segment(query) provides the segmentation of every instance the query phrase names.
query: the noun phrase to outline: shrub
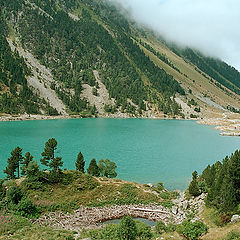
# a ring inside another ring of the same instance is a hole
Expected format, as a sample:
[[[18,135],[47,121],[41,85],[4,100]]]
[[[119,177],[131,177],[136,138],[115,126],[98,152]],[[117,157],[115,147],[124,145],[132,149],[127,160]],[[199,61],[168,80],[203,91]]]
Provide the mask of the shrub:
[[[15,204],[18,204],[22,198],[23,196],[23,194],[20,188],[16,186],[13,185],[12,187],[11,185],[7,191],[7,200]]]
[[[176,230],[176,225],[171,223],[167,225],[165,231],[168,232],[175,232]]]
[[[17,205],[17,210],[21,216],[27,217],[31,216],[35,216],[37,213],[38,212],[36,207],[29,198],[23,197],[19,203]]]
[[[199,221],[193,222],[186,220],[187,221],[183,221],[183,223],[177,227],[177,231],[178,233],[183,235],[186,238],[190,240],[198,240],[200,236],[207,233],[208,232],[208,228],[203,222]]]
[[[118,235],[121,240],[135,240],[137,235],[137,230],[135,221],[129,216],[126,216],[121,219],[118,230]]]
[[[137,235],[138,239],[141,240],[147,240],[152,239],[153,235],[152,231],[150,226],[145,225],[143,222],[137,221],[136,220]]]
[[[160,221],[158,221],[155,226],[155,232],[159,234],[161,234],[165,232],[166,230],[166,224],[165,226],[164,222]]]
[[[102,230],[102,240],[117,240],[119,239],[118,232],[118,225],[114,224],[107,224]]]

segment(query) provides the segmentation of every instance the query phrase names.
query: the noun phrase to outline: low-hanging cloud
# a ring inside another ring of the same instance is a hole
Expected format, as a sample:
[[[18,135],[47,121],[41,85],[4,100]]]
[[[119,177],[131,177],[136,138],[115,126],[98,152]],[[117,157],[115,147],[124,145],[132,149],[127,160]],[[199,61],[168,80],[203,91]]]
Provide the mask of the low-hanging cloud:
[[[198,49],[207,55],[220,58],[240,70],[240,31],[239,27],[240,23],[240,0],[110,0],[110,1],[121,4],[123,8],[127,9],[131,16],[134,20],[151,28],[160,34],[165,38],[179,45],[184,47],[186,46]]]

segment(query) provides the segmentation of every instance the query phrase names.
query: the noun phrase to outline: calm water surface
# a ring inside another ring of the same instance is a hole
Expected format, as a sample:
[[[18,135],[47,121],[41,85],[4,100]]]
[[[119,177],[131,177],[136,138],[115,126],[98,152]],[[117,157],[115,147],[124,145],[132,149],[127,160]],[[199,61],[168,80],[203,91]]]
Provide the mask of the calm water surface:
[[[195,121],[173,120],[126,119],[67,119],[64,120],[26,121],[16,122],[0,122],[0,177],[4,177],[3,170],[6,166],[7,159],[10,155],[11,150],[17,146],[22,147],[24,153],[28,151],[39,161],[46,141],[52,137],[56,138],[59,144],[58,151],[58,155],[63,157],[64,164],[64,168],[70,169],[74,169],[76,157],[79,151],[82,152],[88,165],[92,158],[100,159],[104,159],[108,158],[117,164],[118,178],[144,183],[156,183],[161,181],[169,189],[185,189],[191,177],[191,173],[195,170],[199,171],[203,170],[206,166],[224,158],[240,147],[240,137],[226,137],[220,136],[218,131],[214,130],[212,126],[208,126],[198,125]]]

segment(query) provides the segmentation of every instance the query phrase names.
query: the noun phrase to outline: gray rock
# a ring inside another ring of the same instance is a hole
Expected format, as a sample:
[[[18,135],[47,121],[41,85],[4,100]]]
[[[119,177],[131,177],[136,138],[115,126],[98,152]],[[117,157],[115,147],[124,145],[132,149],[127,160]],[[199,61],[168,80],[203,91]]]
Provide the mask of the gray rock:
[[[189,204],[186,200],[185,203],[184,201],[182,205],[183,209],[183,210],[187,210],[189,206]]]
[[[240,216],[238,215],[233,215],[231,219],[231,223],[234,223],[240,221]]]
[[[176,215],[178,212],[178,207],[177,206],[173,206],[172,209],[172,213]]]

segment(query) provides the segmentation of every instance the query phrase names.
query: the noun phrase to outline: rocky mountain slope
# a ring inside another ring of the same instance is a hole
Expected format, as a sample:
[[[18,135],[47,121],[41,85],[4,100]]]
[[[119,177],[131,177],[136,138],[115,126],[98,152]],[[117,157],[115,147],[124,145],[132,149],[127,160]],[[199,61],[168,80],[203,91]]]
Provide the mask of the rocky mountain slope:
[[[149,30],[138,26],[127,18],[118,8],[107,1],[87,0],[80,1],[66,0],[6,0],[1,2],[1,47],[0,84],[0,112],[11,114],[31,114],[96,116],[143,117],[181,117],[188,118],[222,116],[223,113],[239,111],[240,73],[232,67],[219,60],[207,57],[192,49],[181,49],[166,42]]]

